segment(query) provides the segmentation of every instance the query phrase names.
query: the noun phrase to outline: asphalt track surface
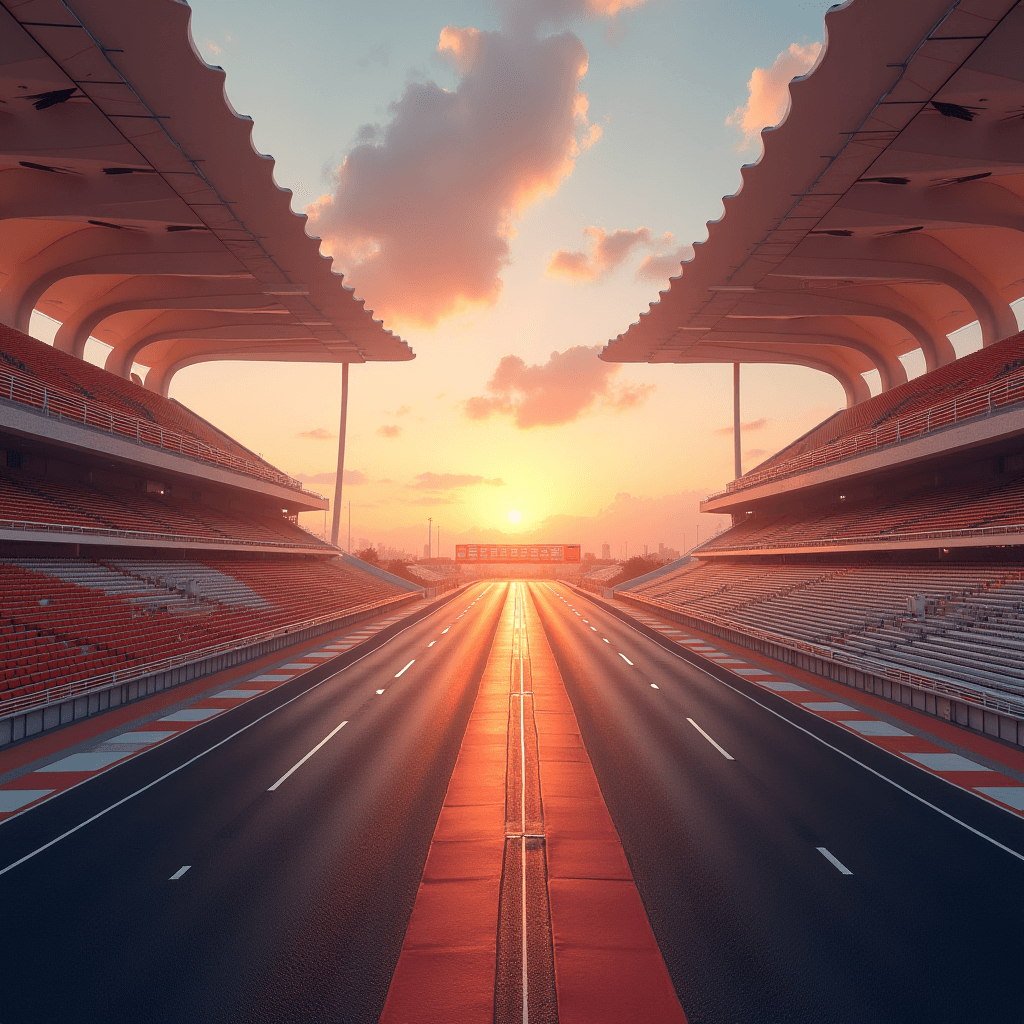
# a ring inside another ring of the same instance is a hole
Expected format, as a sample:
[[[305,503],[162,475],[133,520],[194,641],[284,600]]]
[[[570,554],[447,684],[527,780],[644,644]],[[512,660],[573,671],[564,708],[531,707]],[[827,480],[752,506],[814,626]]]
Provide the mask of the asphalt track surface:
[[[0,826],[0,957],[4,980],[0,1022],[377,1022],[398,956],[430,840],[508,588],[503,584],[478,585],[418,622],[340,657]],[[565,587],[534,582],[530,588],[674,984],[691,1023],[1020,1021],[1024,878],[1024,856],[1024,823],[752,684],[651,637]],[[77,826],[83,826],[23,862],[16,862]]]
[[[477,585],[405,630],[380,633],[365,658],[361,647],[107,772],[0,827],[0,870],[179,767],[169,776],[0,876],[2,993],[0,1024],[91,1022],[376,1022],[383,1007],[435,825],[507,590],[505,584]],[[348,722],[272,791],[271,787],[343,722]]]
[[[968,826],[1024,855],[1024,822],[714,665],[705,672],[604,609],[564,586],[534,584],[531,589],[605,797],[678,993],[691,1024],[746,1022],[999,1022],[1024,1020],[1021,985],[1024,944],[1024,861],[969,830]],[[818,848],[822,847],[851,874],[844,874]]]

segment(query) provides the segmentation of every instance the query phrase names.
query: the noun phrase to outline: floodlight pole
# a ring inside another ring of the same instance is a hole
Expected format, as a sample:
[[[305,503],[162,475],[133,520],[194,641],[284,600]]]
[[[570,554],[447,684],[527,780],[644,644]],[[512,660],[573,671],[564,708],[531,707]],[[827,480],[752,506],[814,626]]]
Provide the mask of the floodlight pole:
[[[741,441],[740,389],[740,363],[734,363],[733,368],[734,430],[734,448],[735,478],[739,478],[742,474]]]
[[[349,384],[349,363],[345,361],[342,365],[342,389],[337,470],[334,499],[331,540],[331,544],[337,548],[339,538],[342,501],[347,415]]]
[[[432,558],[432,517],[428,517],[428,559]]]

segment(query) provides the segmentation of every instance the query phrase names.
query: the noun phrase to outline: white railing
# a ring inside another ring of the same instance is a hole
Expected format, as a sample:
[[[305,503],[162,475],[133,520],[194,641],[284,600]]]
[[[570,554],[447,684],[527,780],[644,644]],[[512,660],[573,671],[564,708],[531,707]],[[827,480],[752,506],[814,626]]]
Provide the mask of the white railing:
[[[16,530],[28,532],[58,533],[78,537],[110,537],[120,539],[165,542],[172,542],[179,546],[183,544],[193,544],[205,546],[229,544],[233,546],[270,547],[291,550],[323,549],[322,541],[313,546],[288,541],[260,540],[226,537],[197,536],[121,529],[38,522],[27,520],[0,519],[0,530]]]
[[[243,457],[209,445],[192,436],[168,429],[144,419],[129,416],[101,403],[43,383],[34,377],[14,370],[0,370],[0,398],[29,407],[48,416],[77,423],[89,428],[188,457],[322,498],[319,494],[304,490],[301,482],[284,474],[265,463],[255,463]]]
[[[737,543],[731,546],[720,546],[708,545],[704,553],[734,553],[744,551],[783,550],[798,547],[841,547],[863,543],[880,544],[888,542],[906,543],[918,540],[944,540],[962,538],[1001,536],[1024,533],[1024,524],[1013,525],[885,534],[874,534],[790,541],[780,539],[770,543],[752,544]]]
[[[996,385],[988,385],[965,392],[938,404],[880,424],[876,427],[847,436],[791,459],[745,475],[728,483],[725,489],[707,496],[702,504],[766,482],[834,463],[923,436],[933,431],[991,415],[995,410],[1024,402],[1024,369],[1011,373]]]
[[[242,649],[285,635],[311,628],[355,614],[387,606],[410,598],[411,594],[405,594],[366,603],[318,617],[293,623],[236,640],[219,644],[74,682],[56,685],[35,693],[7,698],[0,692],[0,719],[7,718],[128,683],[196,661]]]

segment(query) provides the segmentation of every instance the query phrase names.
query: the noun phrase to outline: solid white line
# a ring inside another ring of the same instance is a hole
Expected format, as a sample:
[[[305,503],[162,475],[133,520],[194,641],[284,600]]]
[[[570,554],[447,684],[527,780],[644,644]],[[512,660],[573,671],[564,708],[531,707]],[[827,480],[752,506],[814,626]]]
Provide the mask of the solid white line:
[[[620,652],[619,655],[626,663],[632,667],[634,665],[633,664],[625,655]]]
[[[342,728],[347,724],[347,721],[343,721],[303,757],[287,772],[270,787],[267,792],[274,792],[285,781],[314,754],[322,747]]]
[[[852,875],[852,872],[824,847],[817,847],[817,850],[831,863],[837,868],[842,875]]]
[[[117,808],[169,778],[198,760],[307,694],[320,687],[379,651],[403,633],[430,617],[431,613],[400,630],[375,650],[366,652],[325,679],[313,684],[188,760],[105,808],[0,870],[0,876],[17,867]],[[35,804],[0,821],[1,826],[42,805]],[[91,777],[57,793],[49,799],[56,799],[91,781]],[[136,757],[142,756],[150,750],[163,749],[164,743],[140,752]]]
[[[626,626],[694,669],[718,684],[726,686],[738,695],[802,732],[812,739],[865,770],[879,779],[987,842],[1023,862],[1024,855],[996,840],[886,776],[881,772],[865,764],[852,755],[836,747],[821,737],[729,683],[723,681],[682,656],[678,651],[664,646],[624,620],[619,620]],[[968,793],[989,806],[1003,810],[1017,818],[1016,814],[1008,808],[999,807],[979,794],[961,788],[953,782],[932,773],[923,767],[901,758],[897,752],[889,751],[884,747],[872,745],[872,749],[889,754],[903,764],[909,764],[933,779],[938,778],[962,793]]]
[[[691,718],[687,718],[687,721],[713,746],[728,760],[735,760],[732,756],[709,735]]]
[[[396,674],[394,678],[398,678],[402,676],[411,666],[415,662],[415,658],[406,665]]]
[[[169,880],[179,880],[184,874],[190,870],[191,865],[184,865],[177,871],[171,876]]]

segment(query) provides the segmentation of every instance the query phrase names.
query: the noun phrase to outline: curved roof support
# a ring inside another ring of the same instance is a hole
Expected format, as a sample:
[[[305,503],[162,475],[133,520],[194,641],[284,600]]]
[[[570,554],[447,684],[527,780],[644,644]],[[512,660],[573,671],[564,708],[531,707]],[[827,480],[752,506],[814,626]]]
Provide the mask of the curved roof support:
[[[838,280],[873,281],[893,284],[926,281],[943,284],[957,292],[973,309],[981,326],[984,345],[989,346],[1018,332],[1016,317],[996,286],[985,274],[937,240],[926,235],[918,234],[884,244],[852,238],[816,237],[808,238],[773,272],[772,277],[792,277],[807,280]]]
[[[848,348],[865,356],[879,373],[882,392],[907,382],[906,370],[901,361],[885,348],[884,344],[855,322],[841,317],[802,317],[788,320],[748,318],[724,320],[712,331],[700,337],[700,346],[719,341],[734,341],[740,344],[774,345],[782,344]]]
[[[949,339],[939,328],[926,322],[921,311],[908,300],[891,289],[882,287],[836,289],[803,289],[799,291],[756,289],[733,310],[730,317],[757,316],[853,316],[883,319],[894,323],[908,332],[921,348],[929,371],[951,362],[956,356]]]
[[[243,314],[247,312],[262,314],[287,313],[273,299],[251,291],[247,293],[168,296],[154,295],[100,305],[100,301],[80,307],[58,330],[54,341],[55,347],[79,357],[83,354],[86,341],[103,321],[120,313],[134,311],[146,311],[161,312],[175,310],[198,310],[221,313]],[[115,351],[124,348],[123,341],[114,345]],[[111,360],[109,355],[105,367],[111,370]],[[220,288],[224,289],[226,282],[220,282]],[[115,369],[122,376],[126,375]]]
[[[206,326],[192,318],[187,327],[161,323],[162,317],[156,317],[133,334],[121,340],[108,355],[104,369],[123,377],[128,378],[133,363],[138,360],[148,347],[167,342],[178,343],[197,352],[200,347],[212,344],[221,347],[228,341],[238,344],[247,342],[254,346],[270,345],[276,342],[308,342],[311,351],[326,356],[326,352],[318,341],[296,324],[277,325],[266,321],[246,323],[209,322]],[[163,353],[158,350],[154,362],[159,362]]]
[[[47,289],[64,278],[92,274],[182,274],[190,276],[234,276],[245,273],[240,264],[213,239],[188,232],[157,239],[141,232],[121,232],[107,228],[89,228],[64,236],[21,264],[0,289],[0,321],[22,332],[27,332],[32,311]]]
[[[862,370],[855,364],[856,354],[839,349],[829,350],[825,349],[811,353],[805,348],[791,348],[777,344],[772,347],[746,346],[730,343],[719,346],[712,344],[706,347],[701,346],[692,358],[683,358],[670,361],[700,363],[730,361],[744,363],[780,364],[805,366],[829,374],[843,386],[848,407],[870,398],[870,390],[860,374],[870,368],[865,364]]]

